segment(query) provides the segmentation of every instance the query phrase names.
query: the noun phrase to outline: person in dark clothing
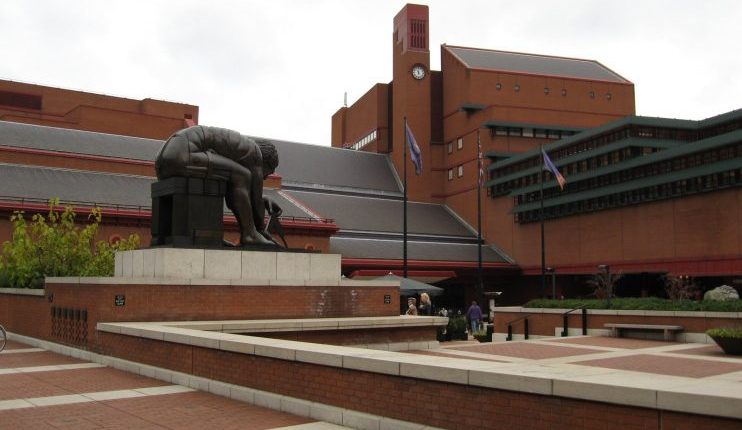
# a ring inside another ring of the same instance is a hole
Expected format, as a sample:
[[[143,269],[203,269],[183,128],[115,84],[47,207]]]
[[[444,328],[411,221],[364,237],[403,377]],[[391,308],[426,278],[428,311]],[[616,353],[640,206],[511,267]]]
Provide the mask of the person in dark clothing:
[[[466,314],[467,318],[470,322],[472,331],[472,334],[479,331],[481,327],[482,317],[482,311],[475,300],[473,300],[471,305],[468,309]]]
[[[235,214],[240,230],[240,245],[253,244],[262,244],[267,245],[275,243],[267,229],[264,217],[267,208],[269,216],[278,217],[283,210],[273,201],[263,196],[263,181],[278,167],[278,156],[274,145],[268,141],[255,140],[232,130],[198,125],[180,130],[172,135],[165,143],[156,156],[155,167],[158,179],[165,179],[176,176],[197,177],[227,181],[226,205]]]

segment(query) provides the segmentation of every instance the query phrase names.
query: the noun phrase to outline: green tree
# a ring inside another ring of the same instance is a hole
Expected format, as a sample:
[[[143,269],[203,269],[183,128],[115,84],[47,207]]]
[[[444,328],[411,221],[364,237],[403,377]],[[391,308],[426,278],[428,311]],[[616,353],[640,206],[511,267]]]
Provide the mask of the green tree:
[[[75,213],[70,205],[60,209],[58,198],[49,201],[49,210],[46,217],[42,214],[34,214],[31,218],[31,223],[27,222],[23,211],[17,211],[10,217],[13,227],[12,240],[4,242],[0,262],[0,287],[29,288],[42,288],[45,276],[112,276],[114,271],[114,253],[119,250],[136,249],[139,245],[139,237],[134,234],[113,244],[103,241],[95,241],[102,217],[100,208],[93,208],[88,218],[89,222],[82,228],[75,225]]]

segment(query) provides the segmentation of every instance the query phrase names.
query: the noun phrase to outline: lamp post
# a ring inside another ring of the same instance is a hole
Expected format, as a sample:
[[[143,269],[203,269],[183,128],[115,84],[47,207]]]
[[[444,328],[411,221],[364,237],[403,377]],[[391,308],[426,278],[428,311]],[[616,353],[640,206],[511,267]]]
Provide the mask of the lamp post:
[[[605,273],[606,278],[607,306],[610,310],[611,304],[612,290],[613,286],[611,280],[610,269],[610,265],[599,265],[598,268],[601,272]]]
[[[556,300],[556,282],[555,278],[556,274],[555,273],[555,269],[552,267],[546,267],[545,270],[547,273],[551,274],[552,299]]]

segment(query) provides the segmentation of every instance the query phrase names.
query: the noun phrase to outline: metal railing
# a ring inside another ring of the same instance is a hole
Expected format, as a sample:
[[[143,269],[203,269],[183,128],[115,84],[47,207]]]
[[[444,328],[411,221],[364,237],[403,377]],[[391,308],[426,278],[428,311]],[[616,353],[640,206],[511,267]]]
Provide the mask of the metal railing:
[[[527,314],[511,321],[507,322],[507,330],[508,334],[506,340],[507,341],[512,341],[513,338],[512,333],[512,325],[520,320],[524,320],[524,339],[528,340],[529,336],[529,330],[528,317],[532,314]]]
[[[587,309],[583,306],[576,308],[572,309],[562,314],[563,320],[563,330],[560,335],[563,337],[569,336],[568,335],[569,314],[577,310],[581,310],[582,335],[587,335]]]

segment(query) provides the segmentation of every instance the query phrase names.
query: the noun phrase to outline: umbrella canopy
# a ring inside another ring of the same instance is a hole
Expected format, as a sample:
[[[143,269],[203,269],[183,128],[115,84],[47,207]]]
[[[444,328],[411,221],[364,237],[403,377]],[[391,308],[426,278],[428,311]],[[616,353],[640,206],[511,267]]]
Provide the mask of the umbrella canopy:
[[[444,290],[443,288],[438,287],[412,279],[398,276],[390,272],[389,274],[374,279],[374,280],[393,281],[400,281],[400,295],[404,296],[417,295],[424,292],[432,296],[443,294]]]

